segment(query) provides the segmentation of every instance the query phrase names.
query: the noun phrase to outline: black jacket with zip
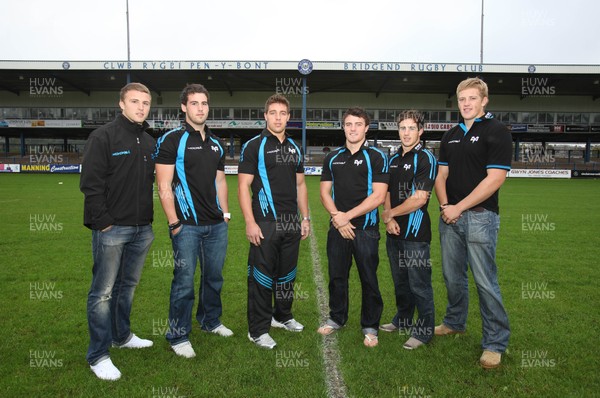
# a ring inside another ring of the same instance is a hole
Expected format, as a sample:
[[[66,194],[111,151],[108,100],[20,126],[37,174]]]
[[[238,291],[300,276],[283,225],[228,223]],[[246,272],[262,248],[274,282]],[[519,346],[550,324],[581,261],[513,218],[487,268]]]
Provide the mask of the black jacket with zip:
[[[148,127],[148,123],[139,124],[129,120],[121,114],[112,121],[92,132],[87,141],[84,150],[80,183],[80,190],[85,194],[84,209],[84,225],[93,230],[101,230],[111,225],[131,226],[151,224],[153,220],[153,197],[154,163],[152,156],[155,146],[155,140],[145,131]]]

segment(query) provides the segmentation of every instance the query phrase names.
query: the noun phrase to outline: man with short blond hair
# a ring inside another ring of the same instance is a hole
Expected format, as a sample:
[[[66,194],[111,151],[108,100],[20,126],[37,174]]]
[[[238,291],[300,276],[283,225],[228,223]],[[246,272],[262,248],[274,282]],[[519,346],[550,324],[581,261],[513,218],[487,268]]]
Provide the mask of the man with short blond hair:
[[[442,258],[442,268],[447,291],[448,303],[443,323],[435,328],[435,335],[440,336],[464,333],[466,326],[468,310],[468,289],[467,264],[470,266],[477,289],[482,320],[482,343],[483,353],[480,359],[481,366],[488,369],[498,367],[508,344],[510,333],[508,317],[503,304],[497,277],[496,252],[497,237],[500,221],[499,216],[498,193],[511,167],[512,151],[512,138],[509,130],[490,113],[486,113],[485,108],[488,103],[488,88],[485,82],[478,78],[470,78],[461,82],[457,88],[458,106],[463,120],[459,124],[445,133],[440,143],[439,172],[434,187],[440,204],[441,215],[439,224]]]

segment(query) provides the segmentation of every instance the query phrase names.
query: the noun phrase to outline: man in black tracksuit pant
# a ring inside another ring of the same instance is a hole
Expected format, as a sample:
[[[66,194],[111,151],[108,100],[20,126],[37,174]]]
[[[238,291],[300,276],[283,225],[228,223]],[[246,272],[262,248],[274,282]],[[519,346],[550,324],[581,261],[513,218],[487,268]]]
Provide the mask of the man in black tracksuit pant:
[[[148,88],[140,83],[131,83],[122,88],[119,104],[123,112],[113,121],[99,128],[90,134],[84,150],[80,188],[85,195],[84,210],[84,225],[92,230],[93,276],[87,302],[87,314],[90,337],[90,342],[86,358],[96,376],[104,380],[117,380],[122,375],[109,358],[109,349],[111,345],[122,348],[142,348],[152,346],[152,341],[138,338],[130,329],[130,314],[135,288],[139,281],[147,253],[154,238],[151,224],[153,220],[153,195],[154,163],[151,156],[156,142],[145,130],[149,127],[145,120],[149,114],[151,98]]]
[[[264,114],[267,126],[263,132],[246,143],[241,150],[238,180],[239,201],[246,224],[246,235],[251,244],[248,260],[248,316],[250,340],[262,348],[272,349],[276,344],[268,333],[271,326],[297,332],[303,331],[303,326],[293,318],[291,310],[300,241],[308,236],[310,225],[302,152],[285,131],[289,116],[289,103],[284,96],[275,94],[267,100]]]

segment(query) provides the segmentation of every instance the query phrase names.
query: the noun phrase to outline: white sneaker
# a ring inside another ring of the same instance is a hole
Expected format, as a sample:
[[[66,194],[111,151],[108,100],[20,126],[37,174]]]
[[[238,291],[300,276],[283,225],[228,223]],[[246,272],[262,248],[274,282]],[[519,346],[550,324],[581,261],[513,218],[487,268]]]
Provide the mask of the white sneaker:
[[[295,332],[299,332],[303,331],[304,327],[303,325],[298,322],[294,319],[293,318],[283,323],[279,322],[273,318],[272,317],[271,325],[272,327],[285,329],[289,331]]]
[[[234,334],[233,331],[221,324],[216,328],[208,332],[212,333],[217,334],[223,337],[229,337],[233,335]]]
[[[110,358],[108,358],[103,360],[95,365],[90,365],[90,369],[94,372],[97,377],[103,380],[113,381],[117,380],[121,377],[121,373],[118,368],[115,367]]]
[[[130,340],[124,344],[120,345],[114,345],[113,343],[113,347],[124,348],[132,348],[136,349],[141,348],[145,348],[153,346],[153,342],[151,340],[143,339],[140,338],[133,334]]]
[[[171,347],[175,353],[179,356],[181,356],[187,358],[193,358],[197,355],[196,354],[190,342],[186,341],[172,346]]]
[[[257,338],[252,338],[249,332],[248,334],[248,338],[259,347],[269,349],[273,349],[276,345],[276,343],[268,333],[266,333],[262,335]]]

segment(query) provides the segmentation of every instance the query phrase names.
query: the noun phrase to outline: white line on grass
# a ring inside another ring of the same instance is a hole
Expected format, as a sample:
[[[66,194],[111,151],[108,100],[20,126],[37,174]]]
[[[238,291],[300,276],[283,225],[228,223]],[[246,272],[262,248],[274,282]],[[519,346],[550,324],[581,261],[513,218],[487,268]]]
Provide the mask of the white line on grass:
[[[323,357],[328,397],[335,398],[347,397],[346,387],[341,373],[339,369],[340,356],[337,346],[337,336],[335,334],[323,337],[322,353]],[[321,319],[325,321],[328,317],[328,303],[323,274],[321,270],[321,263],[318,251],[317,240],[313,229],[311,227],[310,245],[313,268],[313,275],[316,285],[317,302],[319,309]]]

